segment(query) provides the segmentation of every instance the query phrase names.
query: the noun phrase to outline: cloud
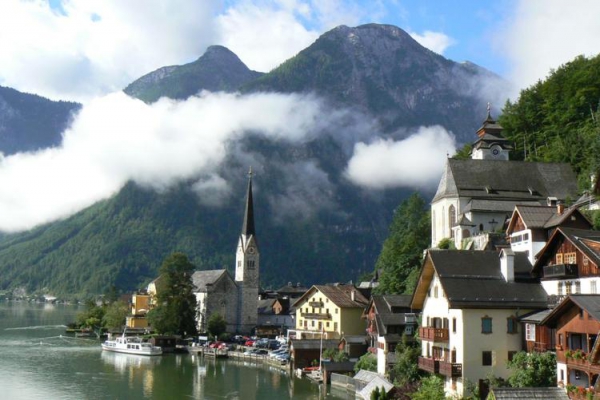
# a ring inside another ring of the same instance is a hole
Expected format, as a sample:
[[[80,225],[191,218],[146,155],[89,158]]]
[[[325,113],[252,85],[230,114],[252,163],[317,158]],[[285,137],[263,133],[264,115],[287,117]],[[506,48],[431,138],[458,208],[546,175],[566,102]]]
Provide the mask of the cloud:
[[[414,39],[420,44],[430,50],[442,55],[447,48],[455,43],[454,39],[440,32],[435,32],[427,30],[421,35],[415,32],[409,32],[410,36]]]
[[[600,25],[597,20],[600,13],[600,2],[593,0],[585,0],[579,1],[575,4],[558,0],[547,0],[541,1],[521,0],[508,18],[504,22],[504,27],[500,31],[496,46],[504,52],[510,60],[511,70],[511,77],[520,88],[525,88],[546,77],[551,69],[555,69],[579,55],[594,55],[600,53]]]
[[[441,126],[433,126],[429,127],[420,127],[415,133],[403,140],[398,141],[379,139],[369,145],[362,142],[355,144],[354,153],[347,166],[346,175],[350,181],[359,186],[372,189],[382,189],[398,187],[418,187],[426,188],[437,184],[448,155],[454,155],[456,145],[453,135],[449,133]]]
[[[17,231],[65,217],[115,193],[129,180],[160,191],[178,181],[200,178],[194,186],[204,204],[214,204],[227,196],[228,186],[217,173],[228,154],[228,143],[238,141],[248,132],[275,141],[294,143],[310,140],[327,117],[320,114],[324,106],[319,99],[308,95],[259,94],[246,96],[220,93],[205,93],[181,102],[163,99],[149,106],[120,92],[95,99],[84,107],[64,136],[61,147],[4,157],[0,161],[0,186],[12,188],[0,193],[0,231]]]
[[[201,178],[192,185],[192,189],[197,193],[201,204],[211,207],[218,207],[224,203],[226,203],[232,194],[232,189],[228,181],[217,174],[212,174]]]

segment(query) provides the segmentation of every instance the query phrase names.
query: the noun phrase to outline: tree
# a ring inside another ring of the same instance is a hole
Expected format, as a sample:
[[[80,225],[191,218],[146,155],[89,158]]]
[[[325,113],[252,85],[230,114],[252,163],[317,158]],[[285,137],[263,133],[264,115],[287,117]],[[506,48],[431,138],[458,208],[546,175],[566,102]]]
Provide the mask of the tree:
[[[435,375],[432,375],[421,380],[421,384],[417,392],[412,394],[411,397],[412,400],[445,400],[444,384],[441,378]]]
[[[207,329],[209,334],[218,339],[220,335],[226,331],[226,322],[224,318],[218,313],[213,313],[210,317],[207,323]]]
[[[550,352],[536,353],[519,352],[514,355],[512,360],[508,362],[508,368],[512,371],[508,381],[512,387],[551,387],[556,385],[556,355]]]
[[[375,269],[382,272],[376,290],[377,294],[397,294],[408,293],[414,286],[419,273],[413,273],[419,270],[421,265],[423,250],[429,246],[431,234],[431,224],[427,205],[418,193],[414,193],[395,210],[393,220],[390,227],[390,233],[383,245],[382,250],[377,260]],[[411,277],[411,282],[406,278]]]
[[[76,315],[76,324],[81,328],[87,328],[96,329],[102,327],[102,323],[105,313],[104,307],[97,305],[93,300],[89,300],[86,304],[86,310]]]
[[[398,386],[404,386],[410,383],[416,382],[421,378],[421,373],[418,367],[418,358],[421,354],[421,348],[418,342],[409,342],[407,336],[403,334],[402,340],[396,347],[395,351],[396,357],[396,363],[391,371],[394,378],[394,383]]]
[[[157,306],[148,313],[148,319],[154,329],[161,333],[185,335],[195,335],[197,332],[196,321],[196,311],[197,307],[196,300],[193,290],[192,274],[195,269],[194,265],[190,263],[186,255],[179,253],[174,253],[165,259],[160,269],[161,280],[157,289]]]
[[[357,372],[361,370],[373,371],[377,371],[377,360],[376,356],[371,353],[367,353],[362,356],[361,356],[357,362],[354,367],[355,372]]]
[[[129,313],[128,305],[122,301],[114,301],[106,307],[105,313],[102,321],[104,326],[108,328],[120,328],[124,325],[126,321],[126,317]]]

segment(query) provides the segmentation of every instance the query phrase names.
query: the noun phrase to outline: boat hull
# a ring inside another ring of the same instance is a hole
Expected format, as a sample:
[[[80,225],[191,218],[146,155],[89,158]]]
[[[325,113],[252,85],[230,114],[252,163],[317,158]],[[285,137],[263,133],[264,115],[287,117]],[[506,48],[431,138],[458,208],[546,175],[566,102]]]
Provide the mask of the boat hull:
[[[147,350],[142,350],[132,349],[113,347],[102,344],[102,349],[105,351],[128,354],[136,355],[153,356],[158,356],[163,354],[162,349],[158,348],[151,350],[145,351]]]

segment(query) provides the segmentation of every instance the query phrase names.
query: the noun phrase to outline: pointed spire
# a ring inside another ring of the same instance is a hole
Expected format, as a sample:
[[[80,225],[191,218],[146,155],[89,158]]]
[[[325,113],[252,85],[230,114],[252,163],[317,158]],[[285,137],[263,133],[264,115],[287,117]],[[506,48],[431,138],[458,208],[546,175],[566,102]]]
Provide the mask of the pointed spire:
[[[252,178],[253,174],[251,166],[248,173],[248,186],[246,202],[245,212],[242,230],[242,234],[248,237],[251,235],[255,235],[254,219],[253,208],[252,185]]]

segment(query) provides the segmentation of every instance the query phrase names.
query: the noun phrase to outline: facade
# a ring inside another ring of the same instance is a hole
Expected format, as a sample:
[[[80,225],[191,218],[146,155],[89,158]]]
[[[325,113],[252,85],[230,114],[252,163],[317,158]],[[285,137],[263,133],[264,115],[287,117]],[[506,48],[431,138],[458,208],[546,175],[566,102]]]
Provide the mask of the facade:
[[[593,387],[593,391],[599,392],[598,388],[600,371],[600,310],[600,295],[577,295],[569,296],[542,321],[542,325],[547,326],[556,330],[557,384],[561,386],[573,385],[577,387],[579,391]]]
[[[148,326],[147,314],[151,307],[151,295],[145,292],[140,292],[132,295],[131,300],[131,314],[126,317],[126,327],[131,328],[147,328]]]
[[[567,295],[580,293],[587,294],[596,294],[600,285],[600,232],[572,228],[558,227],[553,233],[544,247],[540,252],[532,270],[533,274],[540,279],[543,286],[547,293],[554,299],[553,303],[556,304]]]
[[[417,314],[413,312],[410,306],[411,299],[411,295],[376,295],[372,296],[363,316],[367,321],[367,333],[369,337],[370,352],[376,354],[378,363],[377,372],[384,375],[388,372],[389,368],[393,363],[397,344],[401,342],[403,334],[407,336],[408,340],[411,340],[417,327]]]
[[[529,274],[531,266],[524,254],[514,253],[509,249],[503,249],[501,253],[490,251],[429,250],[426,255],[417,286],[411,301],[412,308],[422,310],[419,334],[422,341],[422,355],[418,361],[420,369],[444,376],[446,394],[452,396],[463,396],[467,382],[482,385],[489,374],[502,378],[508,378],[510,371],[507,367],[507,363],[515,353],[524,349],[518,318],[526,313],[547,308],[547,296],[539,282],[531,279]]]
[[[501,126],[491,119],[488,112],[488,117],[478,132],[478,139],[474,144],[471,160],[448,159],[436,193],[431,203],[432,247],[436,247],[443,238],[453,238],[457,249],[466,248],[473,237],[483,233],[503,230],[505,221],[510,217],[517,204],[532,205],[545,205],[550,197],[552,202],[560,201],[564,202],[567,198],[576,198],[577,186],[576,176],[568,164],[508,161],[508,154],[512,147],[501,135]]]
[[[565,208],[561,203],[554,206],[541,206],[517,205],[514,210],[506,231],[506,235],[509,239],[512,251],[526,252],[532,265],[534,264],[538,253],[543,249],[550,236],[558,226],[582,229],[591,229],[592,225],[584,215],[576,208]]]
[[[365,330],[361,316],[369,301],[353,285],[336,284],[332,285],[314,285],[301,297],[295,302],[296,314],[296,330],[292,333],[297,339],[304,338],[316,338],[339,339],[345,335],[355,335],[364,334]]]
[[[220,270],[215,270],[195,271],[192,276],[197,304],[197,319],[199,332],[206,332],[208,320],[213,313],[217,313],[223,317],[226,322],[228,332],[238,332],[237,319],[237,286],[226,269]]]

